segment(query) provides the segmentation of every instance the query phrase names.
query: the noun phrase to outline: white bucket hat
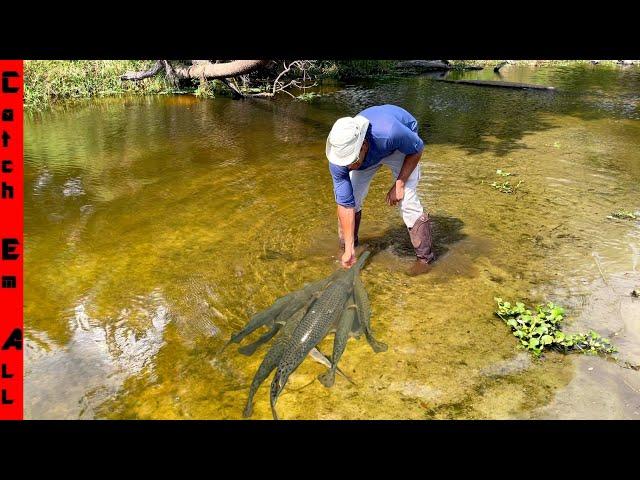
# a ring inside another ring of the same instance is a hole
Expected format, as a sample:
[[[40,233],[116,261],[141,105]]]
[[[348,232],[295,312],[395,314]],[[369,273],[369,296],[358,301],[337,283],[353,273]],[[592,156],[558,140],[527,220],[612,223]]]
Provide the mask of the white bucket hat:
[[[362,145],[369,125],[369,120],[362,116],[358,115],[355,117],[344,117],[337,120],[334,124],[327,139],[326,146],[326,155],[330,163],[340,166],[346,166],[357,160]]]

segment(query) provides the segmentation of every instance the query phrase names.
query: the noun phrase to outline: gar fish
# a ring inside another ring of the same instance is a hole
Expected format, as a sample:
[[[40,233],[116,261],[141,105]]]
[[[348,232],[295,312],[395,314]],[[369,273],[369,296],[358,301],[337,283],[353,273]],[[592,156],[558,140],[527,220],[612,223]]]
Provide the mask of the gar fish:
[[[248,356],[252,355],[260,345],[264,344],[276,335],[282,326],[283,324],[275,323],[268,332],[267,332],[255,341],[252,343],[238,349],[238,352]]]
[[[356,315],[356,308],[355,301],[352,295],[347,302],[346,307],[341,316],[336,331],[334,339],[333,351],[331,359],[331,366],[328,371],[318,376],[318,380],[326,387],[330,387],[334,384],[337,365],[346,347],[350,332],[352,328]]]
[[[293,332],[307,311],[303,308],[294,314],[284,326],[281,333],[276,339],[274,343],[263,359],[253,379],[251,384],[247,401],[243,414],[245,418],[251,415],[253,407],[253,398],[259,387],[277,365],[280,360],[288,342]]]
[[[242,415],[246,418],[252,414],[253,404],[253,399],[259,387],[277,365],[280,360],[288,342],[293,332],[315,299],[313,297],[308,303],[297,311],[283,327],[279,335],[269,351],[268,351],[260,365],[252,381],[246,406]],[[310,356],[324,365],[329,366],[330,362],[320,351],[315,348],[308,352]],[[352,380],[340,371],[339,373],[352,383]]]
[[[271,385],[270,398],[271,406],[274,419],[278,419],[275,407],[277,400],[285,385],[291,373],[300,365],[311,349],[320,342],[340,317],[345,303],[353,291],[355,279],[370,252],[364,252],[356,264],[347,271],[340,271],[304,316],[293,332],[279,363]]]
[[[273,322],[282,324],[307,302],[312,295],[325,287],[332,279],[336,274],[335,272],[328,277],[310,284],[299,290],[278,298],[271,307],[255,314],[243,329],[232,335],[230,339],[224,346],[222,351],[232,343],[239,343],[247,336],[262,326],[272,326]],[[274,335],[272,335],[254,347],[257,347],[268,340]],[[273,334],[277,333],[277,329],[274,333]]]
[[[331,362],[316,346],[310,351],[309,355],[313,360],[323,365],[328,368],[331,368]],[[336,372],[345,379],[353,385],[357,384],[338,367],[336,365]]]
[[[269,308],[259,312],[252,316],[250,320],[244,328],[238,332],[232,335],[230,339],[223,348],[223,351],[230,343],[238,343],[247,336],[260,327],[267,324],[275,319],[297,292],[293,292],[278,298]]]
[[[354,284],[354,295],[357,307],[358,319],[368,342],[372,348],[376,353],[385,351],[389,348],[385,343],[377,341],[373,336],[371,329],[370,322],[371,311],[369,299],[363,284],[360,278],[356,277]]]

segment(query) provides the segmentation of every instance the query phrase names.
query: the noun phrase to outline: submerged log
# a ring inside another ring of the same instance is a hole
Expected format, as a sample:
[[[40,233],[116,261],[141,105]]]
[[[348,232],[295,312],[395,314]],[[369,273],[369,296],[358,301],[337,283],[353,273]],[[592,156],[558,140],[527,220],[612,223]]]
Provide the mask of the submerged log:
[[[550,86],[520,83],[499,81],[481,80],[460,80],[438,79],[440,81],[451,83],[466,84],[470,85],[494,87],[518,89],[550,90],[555,90],[555,88]]]
[[[453,67],[449,64],[439,60],[436,61],[432,60],[409,60],[405,61],[401,61],[395,64],[395,68],[402,69],[413,69],[427,71],[434,71],[451,70]]]

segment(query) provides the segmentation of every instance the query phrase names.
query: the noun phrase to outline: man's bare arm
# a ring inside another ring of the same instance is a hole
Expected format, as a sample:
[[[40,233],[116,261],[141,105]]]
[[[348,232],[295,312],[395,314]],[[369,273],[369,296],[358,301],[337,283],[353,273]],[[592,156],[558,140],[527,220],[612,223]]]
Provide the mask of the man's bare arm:
[[[345,245],[345,250],[341,260],[342,267],[348,268],[352,266],[355,262],[354,232],[355,226],[355,208],[338,205],[337,209],[337,213]]]
[[[405,158],[398,177],[386,196],[386,204],[393,206],[400,202],[404,197],[404,189],[406,182],[415,169],[421,158],[422,152],[422,151],[409,155],[408,154]]]
[[[401,181],[404,186],[409,177],[413,172],[420,160],[423,150],[414,154],[408,155],[405,158],[399,175],[396,181]]]

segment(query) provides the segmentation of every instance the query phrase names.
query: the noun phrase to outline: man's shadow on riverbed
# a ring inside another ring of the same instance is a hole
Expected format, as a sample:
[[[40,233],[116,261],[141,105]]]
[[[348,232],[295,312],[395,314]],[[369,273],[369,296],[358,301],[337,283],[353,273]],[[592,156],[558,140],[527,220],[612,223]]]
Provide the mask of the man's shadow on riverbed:
[[[370,237],[366,234],[360,236],[360,244],[366,247],[373,255],[382,251],[389,251],[401,257],[415,257],[415,252],[407,229],[400,219],[399,223],[388,229],[382,234]],[[467,237],[462,231],[464,224],[459,218],[448,216],[429,214],[433,226],[432,247],[437,259],[443,257],[449,250],[450,246]]]

